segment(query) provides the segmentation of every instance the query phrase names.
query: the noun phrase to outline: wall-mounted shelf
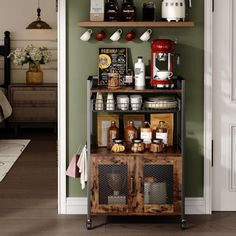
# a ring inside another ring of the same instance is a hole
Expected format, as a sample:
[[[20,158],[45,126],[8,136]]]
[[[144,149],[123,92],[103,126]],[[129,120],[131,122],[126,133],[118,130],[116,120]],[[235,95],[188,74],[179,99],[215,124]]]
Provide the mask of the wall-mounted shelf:
[[[78,22],[78,26],[83,27],[194,27],[196,23],[192,22],[186,22],[188,21],[182,22],[167,22],[163,21],[149,22],[93,22],[87,21],[89,22]]]

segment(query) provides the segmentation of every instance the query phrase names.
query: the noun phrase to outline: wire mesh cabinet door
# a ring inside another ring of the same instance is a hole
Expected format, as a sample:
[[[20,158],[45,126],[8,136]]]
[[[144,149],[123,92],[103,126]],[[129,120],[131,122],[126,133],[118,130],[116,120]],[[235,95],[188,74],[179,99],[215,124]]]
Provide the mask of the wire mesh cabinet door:
[[[169,156],[165,157],[153,157],[143,157],[143,173],[144,185],[143,189],[144,199],[144,213],[148,214],[161,215],[181,215],[181,199],[182,177],[182,172],[181,157],[173,157]]]
[[[125,156],[92,156],[91,175],[91,196],[90,200],[91,206],[91,213],[94,215],[105,214],[120,215],[128,213],[128,165],[128,161],[129,159]]]

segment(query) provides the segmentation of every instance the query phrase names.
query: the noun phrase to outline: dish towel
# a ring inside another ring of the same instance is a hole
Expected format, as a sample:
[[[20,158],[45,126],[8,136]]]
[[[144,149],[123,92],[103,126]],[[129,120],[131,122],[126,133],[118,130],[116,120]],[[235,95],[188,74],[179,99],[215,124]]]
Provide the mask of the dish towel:
[[[85,145],[82,150],[80,154],[79,161],[78,159],[77,165],[79,169],[80,177],[81,189],[84,189],[85,188],[85,184],[87,181],[87,149],[86,145]]]
[[[74,178],[78,178],[80,177],[79,168],[77,167],[77,163],[79,159],[80,155],[77,153],[75,154],[74,154],[66,171],[66,175]]]

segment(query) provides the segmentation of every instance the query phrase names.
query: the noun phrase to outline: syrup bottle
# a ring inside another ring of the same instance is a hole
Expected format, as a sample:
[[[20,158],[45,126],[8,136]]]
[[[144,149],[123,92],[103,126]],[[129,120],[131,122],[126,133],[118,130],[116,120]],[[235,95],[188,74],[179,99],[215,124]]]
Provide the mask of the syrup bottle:
[[[117,0],[107,0],[105,6],[105,21],[118,21],[119,12],[119,8],[118,5]]]
[[[136,19],[136,8],[133,3],[133,0],[123,0],[121,15],[121,20],[124,21],[135,21]]]
[[[134,123],[133,121],[129,121],[129,123],[127,127],[125,128],[125,132],[124,137],[127,147],[128,150],[132,149],[131,148],[132,143],[133,139],[137,138],[138,134],[137,136],[138,132],[135,126],[134,127]]]
[[[113,139],[117,139],[119,136],[119,129],[116,125],[115,121],[113,121],[112,120],[111,125],[108,129],[107,134],[107,148],[110,149],[111,149],[113,143]]]

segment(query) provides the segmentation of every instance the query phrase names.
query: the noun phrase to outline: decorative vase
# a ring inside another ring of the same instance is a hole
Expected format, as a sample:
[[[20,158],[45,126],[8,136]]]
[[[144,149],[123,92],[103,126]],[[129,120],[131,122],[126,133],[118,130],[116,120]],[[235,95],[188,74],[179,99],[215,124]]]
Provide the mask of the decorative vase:
[[[40,65],[29,64],[29,69],[26,73],[26,83],[33,84],[39,84],[43,83],[43,72],[41,70]]]

